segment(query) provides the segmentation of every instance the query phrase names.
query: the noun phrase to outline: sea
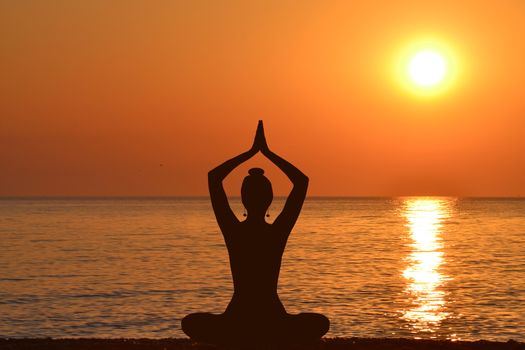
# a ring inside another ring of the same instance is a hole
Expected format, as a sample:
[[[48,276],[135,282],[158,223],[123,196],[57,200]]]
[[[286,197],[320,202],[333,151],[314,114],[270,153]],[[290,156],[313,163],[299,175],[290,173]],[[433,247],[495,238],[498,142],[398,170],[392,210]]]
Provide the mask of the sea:
[[[331,321],[328,337],[396,337],[471,340],[525,341],[525,199],[426,197],[386,198],[310,198],[306,199],[302,212],[290,237],[283,257],[278,289],[281,300],[289,313],[314,312],[325,314]],[[185,315],[196,312],[223,312],[232,295],[232,282],[226,248],[208,198],[13,198],[0,200],[0,337],[69,337],[148,338],[185,337],[179,323]],[[285,200],[277,197],[271,207],[269,221],[275,220]],[[241,221],[244,213],[239,198],[231,198],[232,208]]]

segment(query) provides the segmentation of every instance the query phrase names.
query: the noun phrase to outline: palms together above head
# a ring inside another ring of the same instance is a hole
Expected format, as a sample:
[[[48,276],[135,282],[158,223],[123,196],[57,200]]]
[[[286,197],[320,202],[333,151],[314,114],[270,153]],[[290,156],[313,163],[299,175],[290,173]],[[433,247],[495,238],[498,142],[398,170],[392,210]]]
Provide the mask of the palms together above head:
[[[281,170],[290,180],[293,186],[282,211],[272,224],[286,235],[290,233],[297,219],[302,207],[306,195],[308,184],[308,177],[293,165],[269,149],[264,132],[263,122],[259,121],[253,143],[252,147],[247,151],[242,153],[211,170],[208,175],[209,190],[213,208],[219,225],[223,233],[229,231],[238,221],[230,207],[228,201],[222,182],[226,177],[230,173],[238,166],[251,158],[260,151],[263,155]],[[253,199],[257,201],[256,195]]]
[[[269,151],[264,131],[263,122],[264,121],[260,120],[257,127],[256,133],[252,147],[252,151],[256,152],[260,151],[264,154]]]

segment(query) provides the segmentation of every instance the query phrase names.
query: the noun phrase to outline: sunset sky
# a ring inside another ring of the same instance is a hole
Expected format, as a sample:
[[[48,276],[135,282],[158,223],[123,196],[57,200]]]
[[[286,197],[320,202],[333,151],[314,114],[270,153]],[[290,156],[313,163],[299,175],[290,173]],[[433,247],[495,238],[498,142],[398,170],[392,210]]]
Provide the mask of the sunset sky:
[[[132,196],[207,195],[207,172],[221,162],[250,148],[258,120],[263,118],[270,148],[296,165],[310,177],[309,195],[395,196],[402,195],[525,196],[525,0],[476,1],[132,1],[0,1],[0,196]],[[420,42],[435,46],[451,63],[446,85],[436,93],[424,94],[405,80],[405,59]],[[285,177],[260,156],[233,173],[226,183],[229,194],[238,194],[241,180],[249,166],[264,166],[278,195],[290,189]]]

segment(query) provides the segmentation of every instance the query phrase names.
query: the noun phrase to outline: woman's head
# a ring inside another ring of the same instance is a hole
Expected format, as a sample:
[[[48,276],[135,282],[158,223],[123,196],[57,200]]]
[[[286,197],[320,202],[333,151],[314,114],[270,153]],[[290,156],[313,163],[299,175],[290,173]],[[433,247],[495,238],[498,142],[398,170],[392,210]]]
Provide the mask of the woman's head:
[[[264,170],[260,168],[253,168],[249,170],[249,175],[244,178],[241,189],[241,194],[242,202],[248,212],[258,215],[264,214],[270,205],[273,199],[273,192],[271,182],[264,175]]]

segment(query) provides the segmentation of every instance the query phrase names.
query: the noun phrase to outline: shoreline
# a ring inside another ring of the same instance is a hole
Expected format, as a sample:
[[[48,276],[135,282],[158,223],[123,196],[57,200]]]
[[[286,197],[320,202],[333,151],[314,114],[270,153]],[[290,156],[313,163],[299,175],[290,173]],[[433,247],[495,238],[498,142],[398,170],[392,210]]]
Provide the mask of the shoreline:
[[[456,350],[483,349],[525,350],[525,343],[516,341],[511,339],[505,342],[482,340],[472,341],[459,341],[401,338],[364,338],[352,337],[350,338],[324,338],[319,342],[307,345],[299,345],[262,347],[266,349],[321,350],[381,350],[385,349],[398,350],[407,350],[434,349],[445,350],[452,349]],[[93,349],[124,350],[201,350],[222,349],[216,346],[195,343],[186,338],[166,338],[160,339],[138,338],[7,338],[0,338],[0,349],[10,350],[29,349],[53,349],[64,350],[68,349],[89,350]],[[255,341],[253,344],[249,344],[244,348],[249,349],[259,348]]]

